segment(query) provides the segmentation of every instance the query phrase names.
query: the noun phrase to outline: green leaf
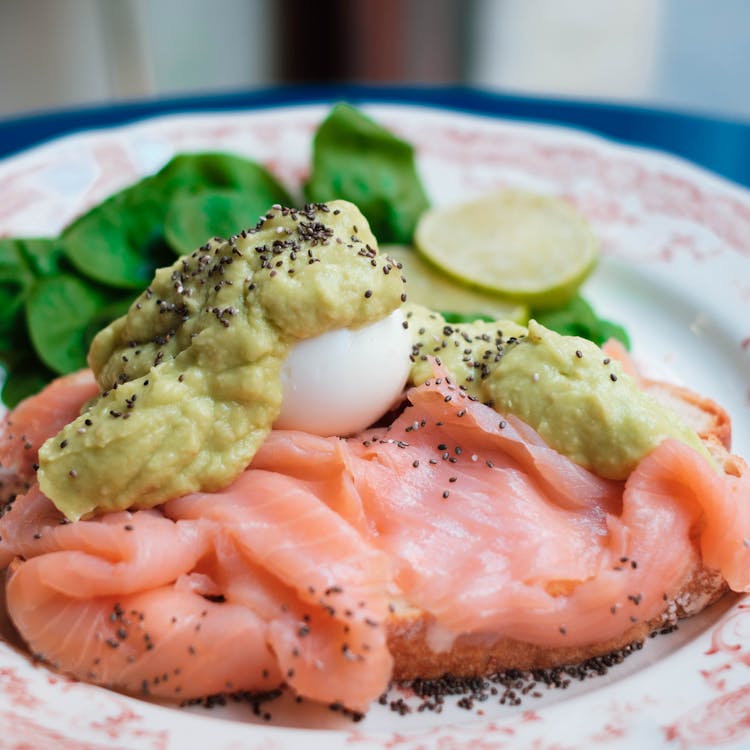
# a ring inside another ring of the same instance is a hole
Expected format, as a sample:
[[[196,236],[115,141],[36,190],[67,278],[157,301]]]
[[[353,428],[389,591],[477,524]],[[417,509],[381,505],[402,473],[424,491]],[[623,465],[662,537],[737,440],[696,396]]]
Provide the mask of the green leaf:
[[[158,192],[152,178],[147,178],[127,189],[110,197],[75,221],[63,231],[61,239],[66,256],[81,274],[101,283],[122,288],[142,288],[150,281],[158,265],[167,265],[171,256],[162,236],[166,197]]]
[[[33,353],[29,351],[21,358],[14,361],[12,365],[4,363],[7,373],[0,396],[2,402],[7,408],[12,409],[21,401],[39,391],[51,380],[55,377],[55,373],[45,367]]]
[[[621,325],[598,317],[591,305],[579,295],[575,295],[565,306],[549,310],[533,310],[532,317],[544,326],[561,334],[581,337],[592,341],[599,346],[611,337],[620,340],[629,350],[630,342],[628,334]]]
[[[228,237],[256,224],[258,217],[280,200],[263,192],[249,194],[225,190],[207,190],[194,194],[179,194],[173,199],[166,216],[164,229],[167,242],[174,252],[179,255],[190,253],[213,236]]]
[[[411,243],[418,217],[428,208],[428,200],[416,170],[413,147],[349,105],[338,104],[320,126],[314,138],[311,175],[305,189],[308,200],[318,202],[339,199],[349,200],[357,205],[366,217],[379,243]]]
[[[226,154],[189,154],[175,157],[157,174],[146,178],[107,199],[76,220],[62,232],[62,241],[65,254],[80,273],[102,284],[127,289],[140,289],[148,284],[157,268],[171,263],[173,258],[164,236],[164,224],[171,202],[176,197],[213,190],[234,190],[258,195],[265,211],[275,202],[290,203],[289,195],[263,167],[242,158]],[[258,216],[254,213],[241,224],[245,226],[256,224]],[[207,236],[200,239],[190,250],[205,242]]]
[[[23,240],[11,238],[0,238],[0,330],[6,327],[9,322],[13,321],[25,298],[35,281],[35,276],[27,261],[23,251]]]
[[[57,373],[67,373],[86,366],[87,343],[86,334],[88,322],[105,306],[107,299],[103,292],[92,285],[69,274],[40,279],[26,300],[26,319],[30,337],[35,351],[44,364]]]
[[[17,238],[14,242],[17,242],[21,253],[32,272],[37,276],[52,276],[61,272],[64,267],[64,255],[61,243],[58,238]]]
[[[620,324],[606,320],[600,319],[599,324],[598,339],[597,343],[601,344],[605,342],[609,339],[618,339],[629,351],[631,348],[631,340],[625,328]]]
[[[59,241],[52,238],[0,238],[0,362],[6,374],[2,390],[2,401],[9,408],[15,406],[19,401],[37,391],[57,374],[42,363],[33,349],[27,331],[25,316],[25,303],[35,288],[38,277],[53,276],[58,273],[64,261]]]
[[[442,311],[440,313],[447,323],[457,324],[462,323],[470,323],[478,320],[482,321],[491,322],[495,321],[493,317],[482,313],[468,314],[470,313],[459,313],[447,311]]]
[[[275,203],[290,205],[292,200],[288,193],[266,168],[255,162],[228,153],[202,153],[198,154],[182,154],[173,158],[154,178],[161,192],[172,197],[178,192],[186,192],[195,193],[207,190],[226,190],[244,193],[249,196],[257,196],[257,201],[263,206],[256,216],[251,217],[247,226],[255,225],[259,216]]]

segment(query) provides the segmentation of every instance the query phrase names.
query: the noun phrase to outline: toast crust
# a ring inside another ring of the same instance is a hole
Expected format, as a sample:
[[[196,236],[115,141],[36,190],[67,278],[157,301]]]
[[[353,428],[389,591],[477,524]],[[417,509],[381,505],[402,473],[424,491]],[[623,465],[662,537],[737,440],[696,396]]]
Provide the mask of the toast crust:
[[[720,574],[697,567],[689,575],[678,596],[666,603],[662,613],[651,620],[638,623],[630,627],[618,637],[582,646],[551,647],[505,638],[491,640],[465,636],[458,637],[448,651],[436,652],[429,647],[427,637],[432,618],[417,610],[393,614],[388,624],[388,646],[394,658],[393,680],[400,681],[419,679],[436,679],[448,674],[458,678],[479,677],[511,669],[527,671],[581,663],[591,658],[616,652],[634,642],[643,641],[650,633],[675,625],[678,619],[695,615],[718,600],[729,590]]]
[[[415,608],[398,606],[389,618],[387,642],[394,659],[393,680],[398,681],[421,679],[435,679],[448,675],[460,678],[479,677],[512,669],[524,670],[545,669],[582,663],[588,659],[613,653],[635,642],[644,640],[650,633],[674,625],[678,619],[695,615],[722,597],[729,589],[719,572],[696,566],[687,576],[676,597],[666,602],[663,611],[651,620],[634,624],[618,637],[581,646],[544,646],[506,638],[466,635],[458,636],[447,651],[436,652],[430,648],[427,637],[432,621],[431,616]],[[657,381],[642,381],[642,386],[657,399],[676,411],[699,435],[725,474],[738,475],[746,469],[744,460],[730,454],[731,422],[727,412],[716,403],[685,388]]]

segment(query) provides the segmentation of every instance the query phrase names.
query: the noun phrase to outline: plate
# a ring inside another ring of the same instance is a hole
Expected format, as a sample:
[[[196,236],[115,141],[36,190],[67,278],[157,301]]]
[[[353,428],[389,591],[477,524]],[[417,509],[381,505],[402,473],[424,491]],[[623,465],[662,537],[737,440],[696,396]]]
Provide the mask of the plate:
[[[733,417],[735,451],[750,457],[750,193],[674,157],[609,142],[571,129],[517,122],[429,107],[378,103],[362,106],[370,115],[417,146],[418,166],[434,204],[449,203],[509,185],[567,197],[587,216],[603,243],[603,261],[582,290],[602,315],[626,323],[633,339],[635,357],[654,374],[685,384],[721,402]],[[377,704],[361,723],[327,710],[304,706],[270,705],[271,719],[256,716],[248,704],[180,709],[153,704],[67,679],[33,663],[9,642],[0,641],[0,746],[152,750],[210,747],[222,750],[251,746],[265,750],[317,749],[492,750],[532,747],[542,750],[584,747],[740,748],[750,741],[750,597],[728,597],[672,634],[655,638],[605,676],[571,684],[567,690],[534,690],[516,706],[502,705],[496,695],[467,709],[448,699],[442,713],[415,711],[405,716]],[[141,176],[158,170],[176,151],[229,150],[265,163],[296,196],[308,170],[312,134],[329,106],[303,105],[259,110],[166,116],[112,129],[69,136],[0,162],[0,235],[54,235],[77,214]]]

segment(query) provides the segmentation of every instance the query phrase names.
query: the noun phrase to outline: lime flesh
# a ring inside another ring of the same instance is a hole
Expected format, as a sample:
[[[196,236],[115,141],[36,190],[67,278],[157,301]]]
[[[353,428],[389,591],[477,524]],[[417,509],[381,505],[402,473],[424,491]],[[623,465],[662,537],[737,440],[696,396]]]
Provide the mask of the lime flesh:
[[[599,242],[582,216],[569,204],[560,198],[513,190],[507,190],[462,204],[439,207],[426,212],[419,221],[415,236],[416,248],[431,264],[464,284],[488,291],[539,308],[547,308],[562,305],[572,297],[595,266],[599,251]]]
[[[406,279],[406,288],[407,300],[444,313],[451,313],[469,316],[485,316],[495,320],[510,320],[523,324],[527,323],[529,312],[527,306],[521,303],[505,299],[503,297],[467,286],[448,276],[427,262],[412,247],[397,245],[382,245],[380,251],[402,265],[402,273]]]

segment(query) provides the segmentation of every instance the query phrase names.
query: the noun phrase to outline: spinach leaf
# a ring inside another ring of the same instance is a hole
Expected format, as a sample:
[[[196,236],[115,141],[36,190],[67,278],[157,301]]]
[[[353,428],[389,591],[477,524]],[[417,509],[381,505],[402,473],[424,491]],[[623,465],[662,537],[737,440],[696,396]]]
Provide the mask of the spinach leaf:
[[[262,207],[258,212],[258,216],[275,203],[290,205],[292,200],[288,193],[266,168],[257,163],[231,154],[217,152],[215,153],[183,154],[176,156],[153,178],[162,194],[172,197],[178,191],[185,191],[193,193],[209,190],[227,190],[240,192],[257,198]],[[256,223],[258,217],[251,217],[252,225]]]
[[[164,229],[166,241],[175,253],[179,255],[190,253],[213,236],[228,237],[256,224],[258,218],[274,204],[280,202],[264,193],[249,194],[225,190],[206,190],[195,194],[183,193],[176,195],[171,203],[165,219]]]
[[[69,225],[62,233],[62,243],[67,258],[81,274],[102,283],[121,288],[142,288],[152,279],[154,270],[160,265],[167,265],[172,256],[162,238],[162,227],[165,210],[164,200],[152,178],[147,178],[126,189],[111,196]]]
[[[174,158],[159,172],[115,194],[79,218],[63,231],[62,240],[65,253],[79,273],[103,284],[123,289],[140,289],[150,282],[156,269],[171,263],[173,257],[164,235],[164,223],[172,201],[176,197],[214,190],[230,189],[257,196],[262,207],[258,214],[277,202],[290,203],[290,196],[263,167],[247,160],[227,154],[183,154]],[[255,213],[241,223],[240,227],[257,221]],[[207,236],[199,239],[190,251],[205,241]]]
[[[291,204],[292,199],[280,183],[261,165],[229,154],[212,153],[176,155],[162,170],[107,198],[64,229],[59,238],[0,238],[0,363],[8,373],[3,392],[4,403],[11,406],[55,376],[85,366],[88,346],[98,330],[126,312],[136,292],[150,282],[157,267],[171,264],[175,253],[190,252],[214,234],[228,235],[254,224],[273,203]],[[171,215],[169,236],[176,249],[167,244],[165,221]]]
[[[428,206],[428,200],[416,170],[413,147],[349,105],[338,104],[320,126],[314,138],[311,176],[305,187],[307,200],[320,202],[336,199],[345,199],[357,204],[367,219],[379,243],[410,243],[419,217]]]
[[[0,334],[0,365],[5,372],[0,398],[5,406],[11,408],[24,398],[36,392],[57,375],[44,365],[37,356],[29,340],[24,317],[24,310],[22,305],[15,319],[13,328]]]
[[[39,391],[56,376],[56,373],[45,367],[32,351],[27,350],[20,356],[14,357],[11,362],[2,361],[7,373],[0,396],[3,404],[9,409],[14,407],[25,398]]]
[[[34,273],[27,260],[23,251],[24,240],[9,238],[0,238],[0,331],[7,329],[13,322],[35,280]]]
[[[476,321],[494,322],[493,316],[488,315],[481,313],[470,314],[468,313],[459,313],[447,311],[441,311],[441,314],[447,323],[457,324],[462,323],[470,323]]]
[[[629,350],[630,340],[626,331],[621,325],[598,317],[591,305],[578,294],[564,306],[549,310],[534,310],[530,316],[546,327],[564,335],[578,336],[590,340],[599,346],[611,338],[615,338],[622,342]],[[469,323],[475,320],[493,321],[493,317],[478,313],[474,314],[445,312],[441,312],[447,323]]]
[[[5,371],[5,379],[2,388],[2,401],[8,407],[12,407],[25,397],[37,391],[55,376],[56,372],[44,365],[35,352],[29,338],[25,317],[25,305],[30,295],[34,293],[38,278],[53,277],[60,272],[64,264],[64,259],[59,241],[52,238],[0,238],[0,365]]]
[[[63,374],[86,366],[87,343],[85,335],[88,323],[104,306],[107,301],[105,294],[91,284],[70,274],[62,274],[57,276],[40,279],[27,298],[25,306],[27,325],[32,344],[41,361],[49,368],[57,373]]]
[[[26,294],[34,283],[34,271],[27,259],[24,249],[24,244],[29,240],[4,237],[0,239],[0,299],[2,303],[0,310],[0,317],[8,311],[4,309],[9,301]]]
[[[565,306],[551,310],[533,311],[531,316],[544,326],[564,335],[580,336],[600,345],[610,338],[615,338],[622,342],[629,350],[631,342],[626,331],[621,325],[598,317],[591,305],[579,295],[575,295]]]
[[[32,273],[37,276],[52,276],[62,271],[65,264],[65,259],[60,240],[56,238],[18,238],[12,241],[17,243],[20,252]]]

